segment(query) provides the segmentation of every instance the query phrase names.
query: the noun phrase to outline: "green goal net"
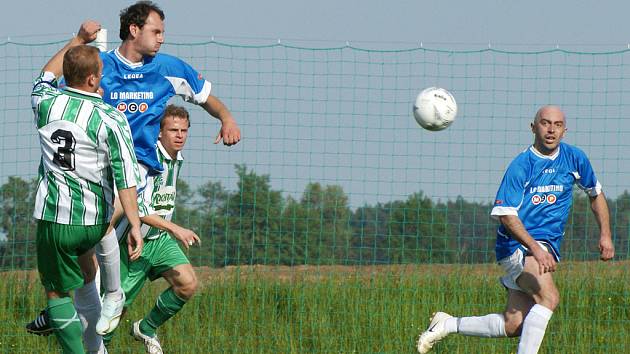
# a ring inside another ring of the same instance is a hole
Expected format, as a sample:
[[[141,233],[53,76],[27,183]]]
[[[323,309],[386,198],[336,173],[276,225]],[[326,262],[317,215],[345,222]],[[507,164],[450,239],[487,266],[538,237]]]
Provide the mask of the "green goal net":
[[[232,352],[273,353],[398,353],[413,352],[418,334],[426,328],[431,313],[440,309],[458,316],[504,311],[505,291],[498,281],[501,271],[494,263],[495,221],[488,216],[507,163],[534,141],[529,125],[541,104],[557,104],[565,110],[569,130],[564,140],[586,151],[608,198],[616,253],[615,262],[598,262],[598,228],[585,195],[577,189],[563,244],[563,259],[555,276],[562,300],[550,324],[540,352],[550,353],[630,352],[629,220],[630,128],[630,50],[596,53],[561,50],[526,51],[435,49],[419,47],[394,50],[366,49],[349,45],[327,48],[293,46],[289,44],[249,45],[212,41],[200,43],[168,43],[161,50],[184,59],[212,82],[212,93],[226,103],[241,126],[243,140],[233,148],[212,144],[220,125],[199,108],[174,99],[192,112],[192,124],[179,184],[175,221],[196,231],[203,244],[187,252],[201,282],[197,293],[178,315],[158,331],[166,352],[190,353]],[[63,43],[0,43],[0,205],[0,268],[4,280],[0,286],[0,301],[3,305],[0,351],[15,353],[56,352],[56,339],[31,336],[22,327],[46,305],[36,269],[35,224],[31,216],[40,152],[29,99],[32,79]],[[413,120],[412,105],[418,92],[429,86],[445,87],[456,97],[460,113],[451,127],[438,133],[424,130]],[[109,352],[130,353],[143,350],[127,333],[132,322],[144,316],[166,284],[160,281],[148,286],[130,310]],[[451,336],[435,347],[436,353],[514,353],[518,339],[485,339]]]

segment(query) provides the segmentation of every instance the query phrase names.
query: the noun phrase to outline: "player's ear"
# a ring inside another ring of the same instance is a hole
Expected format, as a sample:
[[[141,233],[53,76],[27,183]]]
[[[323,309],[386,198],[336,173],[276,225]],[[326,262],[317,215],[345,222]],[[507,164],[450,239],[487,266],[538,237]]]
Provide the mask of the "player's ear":
[[[134,38],[136,37],[139,30],[139,28],[136,24],[133,24],[129,25],[129,34]]]

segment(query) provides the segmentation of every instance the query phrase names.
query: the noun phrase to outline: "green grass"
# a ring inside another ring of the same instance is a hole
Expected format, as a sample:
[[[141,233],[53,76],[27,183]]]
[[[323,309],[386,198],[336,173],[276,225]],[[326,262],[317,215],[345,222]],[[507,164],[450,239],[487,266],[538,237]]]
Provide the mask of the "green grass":
[[[167,353],[413,353],[417,336],[426,326],[431,313],[436,310],[444,310],[455,315],[476,315],[502,311],[505,300],[505,290],[498,284],[499,268],[493,265],[468,266],[464,265],[429,266],[337,267],[245,267],[221,269],[198,269],[201,286],[197,294],[176,317],[163,326],[158,332]],[[550,323],[540,353],[630,353],[630,306],[629,263],[562,263],[555,277],[562,296],[561,303]],[[0,300],[6,310],[1,313],[0,353],[36,353],[57,352],[57,340],[29,335],[22,328],[44,305],[44,295],[35,272],[8,272],[1,275]],[[132,321],[141,318],[167,284],[159,281],[147,286],[121,324],[110,349],[111,353],[143,353],[143,347],[127,334]],[[435,347],[435,353],[515,353],[518,339],[484,339],[452,335]]]

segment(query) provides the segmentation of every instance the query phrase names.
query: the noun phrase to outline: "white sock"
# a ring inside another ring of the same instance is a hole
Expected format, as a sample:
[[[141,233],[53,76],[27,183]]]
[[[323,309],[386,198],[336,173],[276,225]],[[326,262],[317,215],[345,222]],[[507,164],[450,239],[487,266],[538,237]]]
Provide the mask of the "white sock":
[[[506,337],[504,314],[488,314],[488,315],[477,317],[470,317],[452,318],[452,320],[456,321],[456,332],[463,335],[470,336],[493,338],[502,337]]]
[[[84,325],[83,338],[85,349],[90,353],[94,352],[95,353],[104,348],[101,336],[97,335],[95,331],[96,324],[100,316],[101,308],[101,304],[95,281],[92,281],[75,291],[74,304],[77,312],[83,323],[88,325]]]
[[[517,353],[520,354],[536,354],[538,351],[544,337],[547,325],[552,316],[553,311],[541,305],[537,304],[533,306],[523,322],[523,327]]]
[[[120,255],[117,237],[115,230],[113,230],[105,235],[95,247],[96,254],[101,272],[101,279],[105,294],[113,292],[118,292],[120,289]]]

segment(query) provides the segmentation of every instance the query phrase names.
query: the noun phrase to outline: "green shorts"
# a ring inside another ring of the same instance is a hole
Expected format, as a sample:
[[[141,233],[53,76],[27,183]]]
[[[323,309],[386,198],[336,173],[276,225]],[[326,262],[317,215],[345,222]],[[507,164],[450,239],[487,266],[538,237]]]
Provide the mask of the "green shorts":
[[[139,294],[147,279],[152,281],[160,277],[162,273],[182,264],[190,264],[189,260],[178,245],[176,240],[166,233],[162,233],[157,239],[145,239],[141,257],[137,260],[133,262],[129,261],[126,241],[126,237],[122,239],[119,245],[121,256],[121,263],[120,267],[121,275],[121,285],[126,297],[126,302],[125,306],[129,306]]]
[[[78,262],[78,257],[93,248],[105,234],[108,224],[87,226],[81,225],[64,225],[38,219],[36,239],[38,269],[41,282],[45,289],[49,291],[67,292],[81,287],[84,282],[83,275]]]

